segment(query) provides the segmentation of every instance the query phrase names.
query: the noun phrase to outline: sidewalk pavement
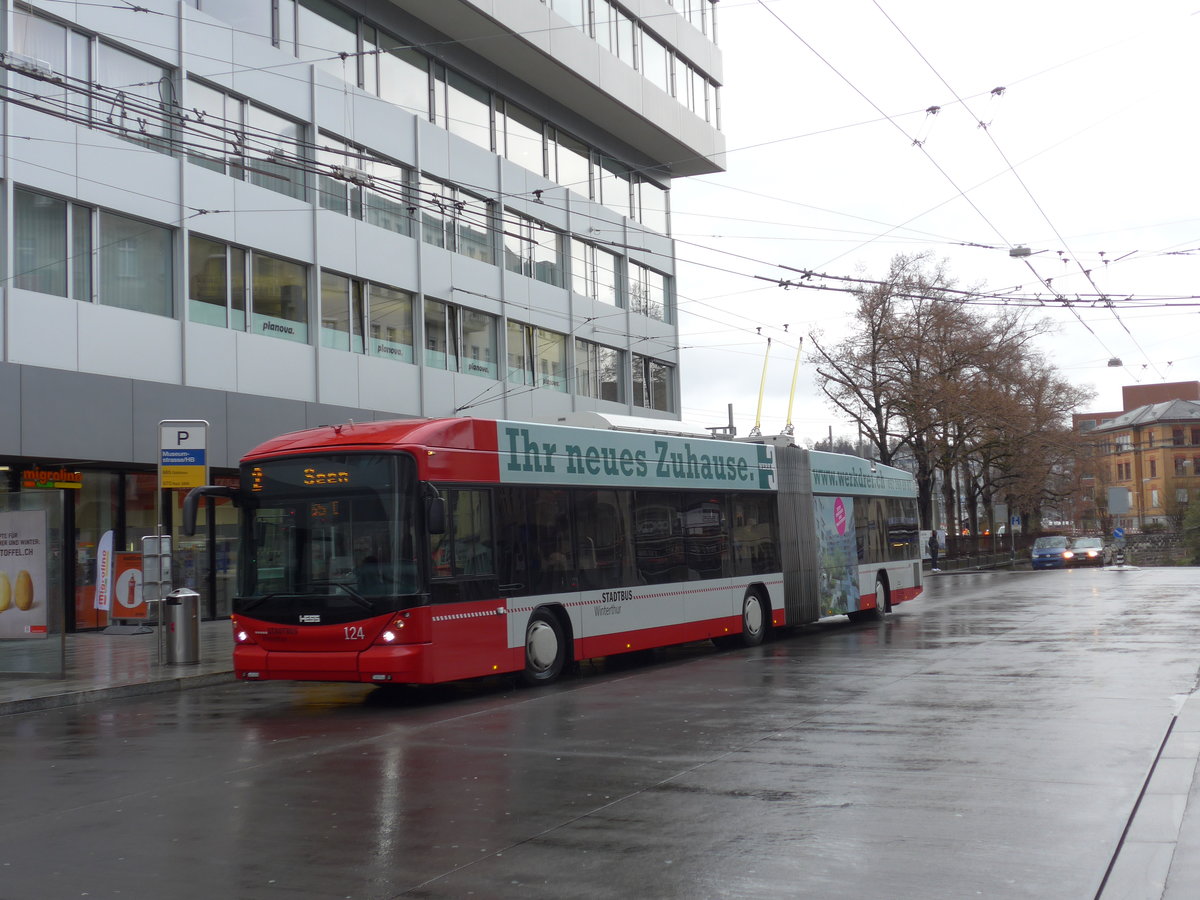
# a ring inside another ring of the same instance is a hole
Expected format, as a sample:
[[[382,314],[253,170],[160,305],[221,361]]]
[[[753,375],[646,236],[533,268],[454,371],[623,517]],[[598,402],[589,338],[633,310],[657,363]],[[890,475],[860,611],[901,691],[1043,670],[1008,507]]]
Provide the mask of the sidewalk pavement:
[[[0,672],[0,716],[24,712],[69,706],[105,699],[176,690],[232,682],[232,627],[228,620],[200,622],[199,663],[171,666],[162,663],[157,630],[141,634],[106,634],[102,632],[67,633],[64,646],[65,678]]]
[[[1096,895],[1096,900],[1192,900],[1200,896],[1200,778],[1195,778],[1200,764],[1200,697],[1194,694],[1181,698],[1178,714],[1149,775],[1135,812],[1123,834],[1102,891]],[[0,716],[78,705],[98,701],[235,682],[232,673],[232,630],[229,621],[201,622],[199,664],[169,665],[160,662],[158,633],[136,634],[77,633],[65,637],[65,679],[0,673]]]

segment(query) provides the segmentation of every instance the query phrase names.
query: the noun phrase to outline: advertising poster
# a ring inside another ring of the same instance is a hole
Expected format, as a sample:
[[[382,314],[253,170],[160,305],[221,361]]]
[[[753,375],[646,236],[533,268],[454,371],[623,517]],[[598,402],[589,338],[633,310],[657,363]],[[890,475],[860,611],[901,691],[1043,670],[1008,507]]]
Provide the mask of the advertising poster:
[[[818,571],[821,615],[842,614],[857,610],[859,605],[859,593],[857,581],[857,549],[852,498],[818,496],[813,500],[818,542]]]
[[[143,578],[142,563],[142,554],[134,552],[117,552],[115,556],[115,584],[113,592],[113,601],[110,613],[114,619],[146,618],[148,613],[142,589]]]
[[[47,517],[45,510],[0,512],[0,638],[44,638],[48,633]]]
[[[111,606],[111,600],[113,573],[113,535],[111,531],[106,531],[101,538],[96,550],[96,567],[94,609],[108,611]]]

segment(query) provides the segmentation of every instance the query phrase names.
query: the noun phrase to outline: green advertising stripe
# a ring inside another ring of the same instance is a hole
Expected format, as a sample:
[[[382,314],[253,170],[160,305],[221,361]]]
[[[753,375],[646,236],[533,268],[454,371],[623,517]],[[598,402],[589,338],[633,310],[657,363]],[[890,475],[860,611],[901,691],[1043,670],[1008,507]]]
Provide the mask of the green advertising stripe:
[[[770,446],[612,431],[592,431],[566,427],[497,422],[501,481],[515,483],[545,483],[549,481],[575,485],[602,484],[621,486],[693,488],[735,487],[741,490],[772,490],[776,489],[774,449]]]

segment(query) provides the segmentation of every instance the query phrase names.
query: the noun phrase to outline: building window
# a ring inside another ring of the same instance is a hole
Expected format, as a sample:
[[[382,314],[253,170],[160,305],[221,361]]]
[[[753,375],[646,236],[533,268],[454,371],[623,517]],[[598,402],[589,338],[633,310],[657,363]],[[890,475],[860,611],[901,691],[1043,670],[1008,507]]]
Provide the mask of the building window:
[[[1152,489],[1150,493],[1150,508],[1157,509],[1160,505],[1160,491],[1157,489]]]
[[[191,321],[239,330],[248,328],[254,333],[303,343],[308,341],[308,307],[307,266],[225,244],[192,233],[189,237],[189,317]]]
[[[428,57],[411,48],[403,41],[384,32],[379,32],[380,51],[378,55],[378,94],[382,99],[426,119],[430,119],[431,95]]]
[[[303,343],[308,341],[308,309],[307,266],[255,252],[251,254],[251,333],[268,335]]]
[[[418,192],[418,204],[421,210],[422,238],[426,243],[454,251],[486,263],[494,263],[493,242],[493,215],[491,202],[466,193],[450,185],[423,177]]]
[[[203,12],[234,27],[237,32],[246,33],[271,40],[273,36],[273,23],[272,4],[263,0],[249,3],[244,0],[203,0],[201,6]]]
[[[15,287],[85,301],[91,301],[92,228],[90,208],[21,188],[13,190],[14,239],[13,259]]]
[[[647,32],[643,31],[640,37],[641,61],[641,70],[644,76],[652,83],[668,94],[672,93],[670,81],[670,54],[666,46]]]
[[[1172,429],[1172,446],[1185,446],[1185,430],[1181,427],[1176,427]]]
[[[321,345],[329,348],[362,353],[364,348],[365,298],[363,281],[323,271],[321,275]]]
[[[674,393],[673,377],[674,367],[645,356],[632,354],[632,381],[633,395],[632,400],[633,406],[672,412],[674,405],[673,399]]]
[[[628,266],[629,274],[628,284],[629,296],[629,307],[631,311],[661,321],[669,321],[667,296],[668,282],[667,276],[634,262],[630,262]]]
[[[492,150],[491,93],[486,88],[452,70],[444,69],[439,65],[434,86],[434,121],[443,128],[487,150]]]
[[[498,377],[498,355],[497,348],[496,317],[473,309],[465,308],[461,310],[463,357],[460,370],[465,373],[493,379]]]
[[[497,149],[510,161],[540,175],[545,175],[545,153],[544,128],[542,120],[514,104],[504,102],[503,113],[498,113],[497,128]]]
[[[368,283],[369,354],[410,363],[414,362],[413,323],[413,294],[396,289]]]
[[[549,139],[547,145],[548,177],[560,185],[573,190],[585,197],[591,198],[591,152],[585,143],[555,129]]]
[[[581,396],[617,402],[621,402],[623,398],[621,383],[623,353],[619,350],[579,339],[575,339],[575,379],[574,392]]]
[[[46,80],[13,73],[10,86],[45,99],[40,101],[68,114],[75,121],[89,121],[93,127],[162,153],[172,153],[172,118],[177,107],[177,93],[171,70],[159,64],[97,39],[93,35],[73,30],[26,10],[13,8],[11,43],[13,52],[47,64],[55,80]],[[94,50],[96,65],[94,78],[91,63]]]
[[[1174,457],[1174,474],[1177,476],[1186,475],[1186,468],[1187,460],[1183,457]]]
[[[16,287],[86,301],[92,300],[92,216],[89,208],[21,188],[13,188],[13,283]],[[174,316],[172,229],[101,210],[96,216],[96,301],[103,305],[166,316]]]
[[[595,20],[594,25],[595,37],[598,43],[631,67],[636,67],[636,48],[635,37],[639,30],[633,18],[608,0],[595,0]]]
[[[577,239],[572,239],[571,274],[572,290],[577,293],[614,306],[618,304],[617,281],[617,271],[618,259],[616,255],[594,245]]]
[[[303,125],[296,121],[268,111],[252,103],[248,104],[245,171],[247,182],[303,201],[306,197],[304,163],[301,143],[303,136]]]
[[[189,317],[191,321],[238,330],[246,330],[246,277],[247,251],[205,238],[191,233],[189,241]]]
[[[198,81],[188,80],[187,110],[185,114],[190,162],[300,200],[306,199],[304,151],[301,143],[304,133],[304,125],[295,120],[276,114],[226,92]]]
[[[1187,488],[1176,488],[1176,502],[1180,504],[1187,504],[1189,501]]]
[[[46,63],[52,72],[85,82],[91,82],[89,37],[17,7],[12,12],[12,30],[9,37],[13,53]],[[60,111],[66,108],[67,89],[63,84],[31,77],[15,71],[9,71],[9,84],[16,91],[30,94],[43,99],[39,102]]]
[[[441,301],[425,299],[425,364],[432,368],[456,371],[497,379],[497,348],[496,317],[479,311],[458,307]]]
[[[604,206],[625,217],[631,217],[631,176],[628,168],[616,161],[605,157],[600,157],[596,169],[600,182],[595,196]]]
[[[642,225],[664,234],[669,234],[669,224],[668,205],[669,191],[651,182],[639,177],[635,184],[635,203],[634,216]]]
[[[563,266],[562,235],[537,221],[525,217],[506,209],[503,240],[505,269],[559,287],[563,287]]]
[[[412,320],[412,295],[400,290],[324,271],[321,275],[321,344],[327,347],[413,363]]]
[[[1149,459],[1149,477],[1157,477],[1157,460],[1153,459]]]
[[[169,317],[173,316],[173,232],[164,227],[102,211],[99,215],[98,265],[98,283],[97,300],[101,304]]]
[[[413,204],[410,188],[411,170],[375,157],[367,151],[330,136],[322,135],[316,159],[322,164],[318,184],[318,199],[321,207],[406,236],[412,235]]]
[[[507,343],[508,379],[510,383],[539,387],[565,393],[568,389],[567,380],[566,335],[510,320],[507,324]]]
[[[195,80],[188,80],[185,116],[189,147],[188,158],[190,162],[220,173],[241,177],[240,150],[245,131],[245,101]]]
[[[96,123],[126,139],[160,152],[171,154],[171,117],[174,113],[175,87],[170,70],[103,42],[97,42],[96,68],[100,94],[93,99],[93,116]]]
[[[356,17],[325,0],[299,0],[297,11],[296,55],[299,59],[313,62],[319,68],[350,84],[362,85],[359,68],[358,24]]]
[[[588,8],[587,0],[549,0],[549,4],[552,9],[569,23],[583,32],[589,35]]]

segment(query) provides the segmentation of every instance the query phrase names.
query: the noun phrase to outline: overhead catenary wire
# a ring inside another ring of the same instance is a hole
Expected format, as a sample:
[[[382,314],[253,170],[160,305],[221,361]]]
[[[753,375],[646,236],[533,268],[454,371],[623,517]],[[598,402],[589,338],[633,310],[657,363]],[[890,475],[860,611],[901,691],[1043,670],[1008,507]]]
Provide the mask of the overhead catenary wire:
[[[301,171],[315,172],[318,174],[329,174],[318,168],[314,169],[313,164],[306,159],[298,156],[285,161],[290,165]],[[314,148],[318,150],[326,150],[333,149],[324,144],[299,141],[293,141],[292,143],[298,150],[302,148],[302,144],[304,148]],[[268,132],[265,132],[255,137],[273,144],[277,144],[280,140],[278,136]],[[159,111],[155,105],[150,102],[145,110],[149,114],[157,115]],[[112,132],[128,137],[128,129],[117,127]],[[139,100],[126,98],[125,102],[131,104],[138,104]],[[623,246],[627,247],[630,245],[621,245],[617,242],[607,242],[609,246]],[[403,194],[397,194],[394,199],[401,200],[405,199]],[[268,175],[273,176],[277,176],[278,172],[269,172]],[[89,120],[87,123],[95,127],[95,122]],[[363,153],[362,158],[373,158]],[[836,278],[837,276],[823,276],[821,277]],[[249,128],[248,133],[254,130]],[[343,152],[340,148],[337,152]],[[399,187],[403,191],[403,185]],[[1085,298],[1079,298],[1081,302]],[[596,241],[599,243],[605,243],[601,241]],[[742,257],[748,260],[749,257]],[[736,274],[746,274],[744,273],[733,273]],[[1011,302],[1009,299],[1004,302]],[[244,129],[246,126],[240,126]]]
[[[1029,199],[1064,247],[1071,252],[1067,243],[1052,220],[1002,148],[991,131],[958,94],[954,87],[947,81],[925,55],[884,9],[878,0],[872,0],[875,6],[941,82],[955,97],[980,125],[983,132]],[[1109,302],[1108,307],[1142,354],[1146,356],[1145,352],[1138,344],[1132,333],[1118,315],[1115,307]],[[1076,263],[1088,282],[1098,294],[1101,293],[1092,278],[1090,270],[1085,269],[1076,258]],[[1029,259],[1024,257],[1023,262],[1043,284],[1048,284],[1034,269]],[[1070,255],[1075,258],[1073,251]]]
[[[98,99],[98,106],[124,110],[115,122],[111,117],[97,118],[93,111],[96,103],[74,102],[8,87],[7,101],[120,137],[136,139],[146,152],[155,152],[155,146],[201,156],[215,152],[214,140],[231,148],[240,159],[228,164],[235,169],[266,177],[287,180],[278,170],[257,170],[252,160],[258,159],[302,173],[317,175],[344,182],[348,179],[328,166],[299,154],[305,151],[329,152],[374,162],[380,159],[370,153],[334,147],[326,143],[281,138],[273,132],[227,121],[209,114],[169,116],[153,101],[134,96],[118,100],[112,90],[89,83],[89,101]],[[373,178],[369,190],[408,206],[408,211],[453,212],[455,216],[482,229],[495,222],[502,236],[523,237],[505,230],[506,224],[530,223],[548,235],[558,236],[559,231],[525,216],[518,219],[488,213],[467,203],[447,204],[442,197],[406,182],[393,182],[383,178]],[[1060,305],[1091,302],[1106,295],[1049,293],[1047,298],[980,291],[955,291],[963,300],[994,301],[1003,305],[1022,302],[1045,306],[1049,298]],[[757,265],[776,267],[833,282],[851,282],[864,285],[879,284],[877,280],[812,272],[693,242],[678,240],[674,243]],[[173,130],[155,134],[150,124],[164,125],[202,125],[228,130],[229,137],[189,140]],[[696,260],[692,264],[729,274],[764,280],[785,288],[800,286],[790,280],[754,274]],[[602,246],[657,255],[640,245],[590,235],[585,240]],[[1172,298],[1151,298],[1156,302],[1191,299],[1190,294]],[[296,148],[296,154],[280,153],[278,144]],[[137,130],[121,123],[137,123]]]

